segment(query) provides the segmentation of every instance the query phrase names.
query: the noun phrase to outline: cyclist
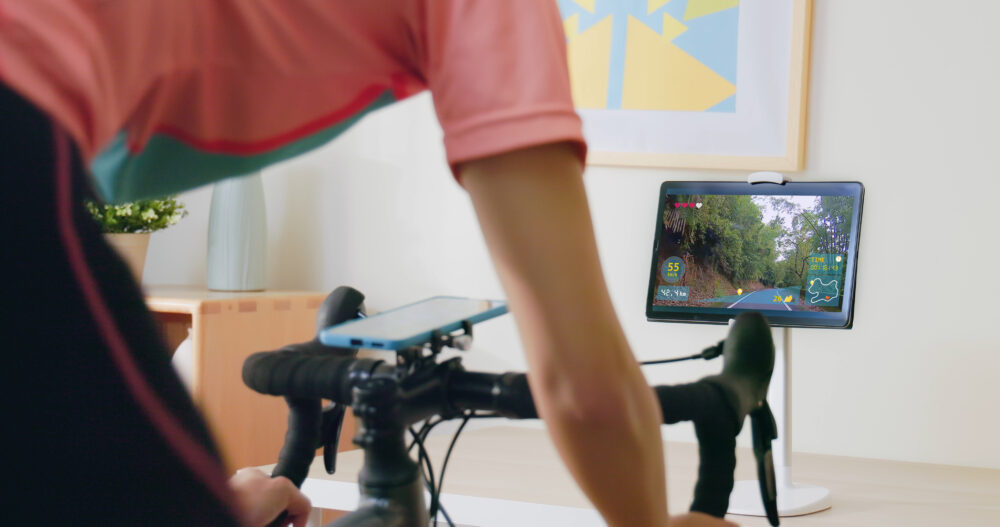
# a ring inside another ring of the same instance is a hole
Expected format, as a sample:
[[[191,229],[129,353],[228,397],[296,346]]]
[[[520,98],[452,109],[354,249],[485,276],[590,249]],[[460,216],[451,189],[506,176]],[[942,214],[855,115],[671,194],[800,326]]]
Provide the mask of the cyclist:
[[[523,340],[537,406],[569,471],[611,526],[668,524],[658,405],[643,378],[617,320],[602,275],[581,175],[586,148],[570,97],[562,28],[554,2],[535,0],[296,1],[194,0],[0,0],[0,136],[8,303],[3,332],[17,357],[4,371],[13,395],[4,405],[18,428],[10,448],[17,491],[5,513],[14,520],[52,514],[100,518],[100,524],[235,524],[240,518],[263,518],[258,508],[276,501],[294,514],[302,508],[302,497],[285,486],[238,475],[228,487],[212,441],[172,371],[136,284],[79,206],[94,186],[104,199],[124,200],[173,192],[254,170],[323,144],[373,109],[429,88],[444,132],[449,165],[470,196]],[[674,518],[676,525],[724,525],[723,521],[699,512]],[[707,413],[727,411],[718,395],[702,402]]]

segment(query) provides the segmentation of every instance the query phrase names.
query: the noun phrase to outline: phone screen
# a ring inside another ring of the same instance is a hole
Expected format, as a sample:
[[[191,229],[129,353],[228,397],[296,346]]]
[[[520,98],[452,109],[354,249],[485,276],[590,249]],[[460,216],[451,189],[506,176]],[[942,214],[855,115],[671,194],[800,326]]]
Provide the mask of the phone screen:
[[[506,313],[506,303],[501,301],[453,297],[435,297],[384,312],[362,319],[353,320],[327,328],[321,332],[320,339],[325,345],[347,347],[366,347],[390,349],[398,349],[427,343],[433,331],[438,330],[445,333],[460,329],[464,320],[474,324]]]

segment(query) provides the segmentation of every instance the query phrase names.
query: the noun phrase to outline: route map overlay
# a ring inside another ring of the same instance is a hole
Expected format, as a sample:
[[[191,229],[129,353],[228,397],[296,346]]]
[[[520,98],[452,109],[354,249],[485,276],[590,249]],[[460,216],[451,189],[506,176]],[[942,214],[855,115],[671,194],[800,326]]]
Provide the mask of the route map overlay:
[[[806,302],[810,306],[837,307],[841,302],[841,284],[843,283],[845,254],[814,253],[809,256],[809,271],[807,280],[809,285],[807,289]]]
[[[832,279],[828,282],[824,282],[822,278],[814,278],[811,283],[808,292],[813,295],[808,301],[815,305],[821,302],[827,302],[838,297],[839,293],[838,284],[837,280]]]

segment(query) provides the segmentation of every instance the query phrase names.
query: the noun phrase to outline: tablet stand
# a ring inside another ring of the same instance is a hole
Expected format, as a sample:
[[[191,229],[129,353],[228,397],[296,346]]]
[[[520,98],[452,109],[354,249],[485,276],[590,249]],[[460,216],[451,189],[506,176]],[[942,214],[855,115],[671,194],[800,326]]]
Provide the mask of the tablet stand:
[[[768,396],[772,408],[775,412],[778,434],[773,452],[776,478],[778,511],[780,516],[799,516],[826,510],[832,506],[829,489],[817,486],[793,483],[791,467],[791,388],[790,355],[791,328],[772,329],[775,336],[774,341],[780,348],[776,350],[774,370]],[[759,516],[766,516],[760,497],[760,489],[757,480],[742,480],[736,482],[730,497],[729,514]],[[748,182],[752,184],[764,182],[778,184],[783,182],[782,174],[773,172],[756,172],[748,176]]]
[[[800,516],[825,510],[831,507],[830,491],[823,487],[794,483],[792,479],[791,460],[791,385],[790,362],[790,328],[774,328],[776,348],[775,365],[768,396],[771,406],[775,413],[778,434],[773,451],[777,491],[777,501],[779,516]],[[760,496],[759,483],[755,480],[742,480],[736,482],[730,497],[729,513],[738,515],[765,516]]]

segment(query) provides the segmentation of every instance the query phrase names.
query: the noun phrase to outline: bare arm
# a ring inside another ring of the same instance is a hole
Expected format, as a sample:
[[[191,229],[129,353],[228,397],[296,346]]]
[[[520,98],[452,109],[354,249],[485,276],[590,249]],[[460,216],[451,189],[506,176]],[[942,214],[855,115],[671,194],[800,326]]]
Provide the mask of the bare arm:
[[[666,526],[667,514],[663,456],[659,428],[660,410],[635,361],[612,306],[601,269],[582,177],[582,167],[568,144],[554,144],[469,162],[461,167],[461,178],[471,197],[488,246],[517,323],[529,365],[529,377],[536,404],[563,459],[579,485],[611,526]]]

